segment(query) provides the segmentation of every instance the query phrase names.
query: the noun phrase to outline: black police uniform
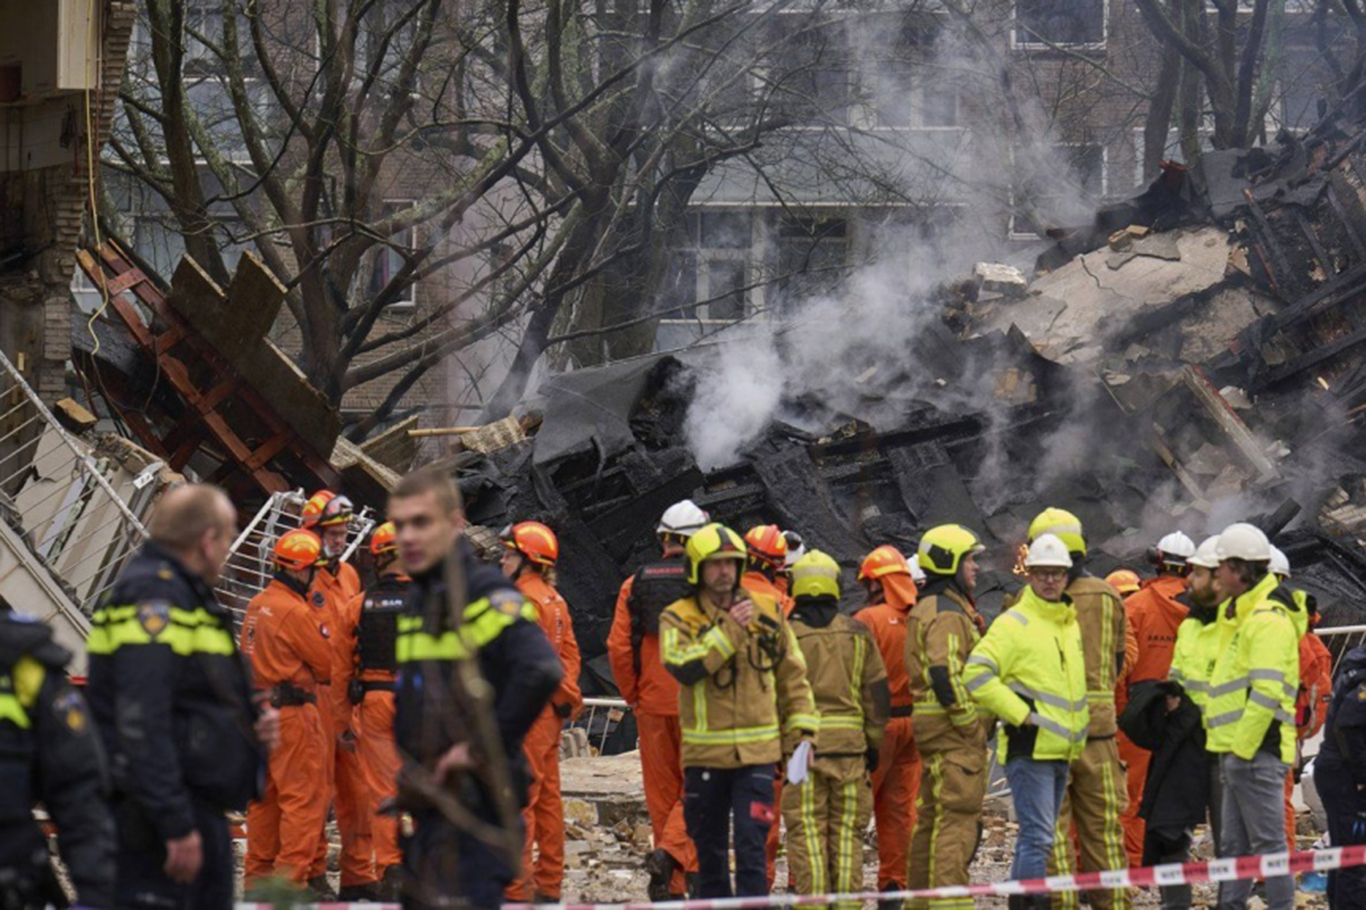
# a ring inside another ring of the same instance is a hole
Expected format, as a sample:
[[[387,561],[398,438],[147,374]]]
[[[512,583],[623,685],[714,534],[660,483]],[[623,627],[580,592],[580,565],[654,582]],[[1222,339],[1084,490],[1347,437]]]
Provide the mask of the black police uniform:
[[[1359,646],[1347,654],[1338,669],[1319,754],[1315,761],[1314,782],[1327,813],[1330,841],[1334,847],[1366,844],[1366,794],[1360,788],[1366,787],[1366,646]],[[1335,910],[1358,910],[1366,906],[1366,867],[1359,866],[1329,872],[1328,905]]]
[[[59,849],[82,908],[111,908],[114,895],[114,825],[107,806],[108,778],[102,749],[81,693],[69,684],[64,671],[71,654],[53,641],[51,630],[41,622],[6,610],[0,613],[0,909],[21,910],[66,902],[53,870],[44,833],[33,817],[33,806],[40,801],[59,830]]]
[[[480,673],[492,688],[495,719],[504,752],[512,769],[518,804],[526,804],[527,767],[522,750],[524,737],[558,686],[564,672],[557,655],[535,619],[535,609],[501,572],[476,562],[465,540],[458,543],[468,593],[462,628],[453,632],[445,606],[444,565],[414,578],[398,628],[395,736],[401,755],[429,769],[456,743],[443,712],[452,709],[450,689],[456,660],[476,653]],[[456,830],[439,811],[400,788],[400,800],[413,813],[415,835],[404,845],[406,882],[403,906],[410,908],[457,906],[497,908],[506,888],[514,880],[514,870],[485,844]],[[459,798],[470,811],[487,822],[497,822],[495,802],[481,785],[466,775]],[[443,606],[428,620],[425,605],[430,596]]]
[[[94,616],[88,644],[90,705],[110,761],[114,791],[112,804],[118,835],[117,906],[225,910],[232,907],[235,870],[226,811],[241,811],[260,792],[267,761],[252,728],[258,714],[252,701],[249,671],[237,649],[233,619],[204,580],[190,573],[171,553],[150,541],[130,561]],[[165,842],[197,831],[202,839],[203,867],[194,881],[182,886],[164,874]]]

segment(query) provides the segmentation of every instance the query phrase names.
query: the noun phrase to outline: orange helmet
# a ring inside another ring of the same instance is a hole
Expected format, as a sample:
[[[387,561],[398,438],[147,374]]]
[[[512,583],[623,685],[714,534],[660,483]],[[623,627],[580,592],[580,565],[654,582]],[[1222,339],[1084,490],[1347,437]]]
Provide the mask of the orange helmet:
[[[308,529],[348,524],[354,516],[354,507],[348,497],[339,495],[329,490],[317,491],[305,504],[301,516],[301,527]]]
[[[396,552],[396,527],[394,523],[386,521],[374,529],[369,545],[371,554],[377,557]]]
[[[272,560],[275,565],[286,569],[301,570],[317,565],[322,555],[322,544],[320,538],[310,530],[296,529],[285,533],[276,541],[272,554]]]
[[[558,539],[552,530],[544,524],[536,521],[525,521],[512,526],[504,536],[505,542],[509,549],[519,552],[531,562],[547,566],[555,566],[559,553]]]
[[[874,580],[890,574],[912,575],[909,564],[904,555],[893,545],[883,545],[876,548],[867,555],[861,565],[857,576],[859,581]]]
[[[1141,590],[1141,579],[1136,572],[1126,569],[1119,569],[1112,572],[1106,577],[1106,581],[1119,592],[1126,595]]]
[[[772,568],[780,570],[784,568],[788,549],[786,538],[780,528],[775,525],[761,525],[750,529],[744,537],[749,558],[763,563]]]

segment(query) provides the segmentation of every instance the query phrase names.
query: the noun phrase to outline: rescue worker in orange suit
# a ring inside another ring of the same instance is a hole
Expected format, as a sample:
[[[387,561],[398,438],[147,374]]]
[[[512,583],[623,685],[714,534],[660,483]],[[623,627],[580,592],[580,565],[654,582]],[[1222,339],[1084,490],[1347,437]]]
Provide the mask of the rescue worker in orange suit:
[[[867,627],[885,665],[890,696],[890,716],[872,767],[872,792],[879,861],[877,885],[880,891],[897,891],[905,889],[908,851],[916,817],[915,803],[920,783],[920,764],[912,723],[913,702],[906,667],[906,649],[909,614],[918,599],[918,588],[911,567],[902,553],[894,547],[886,544],[871,551],[862,563],[857,577],[867,593],[870,605],[853,617]]]
[[[563,877],[565,835],[559,759],[561,736],[565,721],[573,719],[582,710],[583,700],[578,681],[581,669],[581,658],[567,603],[554,586],[554,568],[559,556],[558,540],[552,530],[540,522],[528,521],[516,524],[504,535],[505,549],[500,563],[503,571],[537,610],[539,623],[560,660],[564,675],[555,693],[526,736],[523,748],[532,774],[528,802],[524,810],[525,836],[521,876],[508,890],[508,898],[519,901],[560,902]]]
[[[397,778],[401,763],[394,742],[393,729],[397,623],[411,581],[398,563],[394,523],[384,522],[373,531],[369,545],[377,576],[375,585],[347,602],[334,633],[336,659],[332,675],[332,698],[335,716],[351,725],[359,749],[371,803],[369,814],[376,867],[380,875],[380,900],[398,900],[401,895],[402,857],[398,840],[398,819],[392,814],[380,815],[382,806],[396,796]]]
[[[696,850],[687,833],[683,810],[684,781],[681,760],[682,741],[679,721],[678,682],[664,667],[660,657],[659,618],[665,608],[692,593],[687,580],[686,541],[710,520],[707,514],[690,500],[683,500],[667,508],[655,529],[661,548],[661,559],[642,567],[621,585],[607,642],[607,649],[614,680],[636,719],[645,796],[654,845],[644,864],[650,880],[646,890],[652,902],[679,899],[696,890],[690,884],[697,874]]]
[[[1293,792],[1298,767],[1300,744],[1316,735],[1323,726],[1332,697],[1332,656],[1314,630],[1319,618],[1315,597],[1306,592],[1291,589],[1299,610],[1290,616],[1300,634],[1299,645],[1300,682],[1296,700],[1297,765],[1286,774],[1284,801],[1288,850],[1297,850]],[[1273,545],[1269,569],[1284,584],[1291,575],[1289,560],[1284,552]]]
[[[1133,661],[1126,660],[1122,681],[1116,691],[1116,714],[1122,713],[1128,702],[1128,687],[1139,682],[1166,679],[1170,669],[1178,629],[1189,613],[1188,607],[1176,599],[1187,592],[1189,568],[1187,561],[1195,552],[1194,541],[1179,531],[1164,536],[1150,554],[1158,575],[1143,583],[1135,594],[1114,585],[1125,598],[1124,605],[1127,625],[1137,643],[1138,649]],[[1126,767],[1128,805],[1121,818],[1129,864],[1134,867],[1142,866],[1145,823],[1139,814],[1151,753],[1138,747],[1121,730],[1117,736],[1119,756]]]
[[[325,773],[341,840],[339,901],[374,900],[379,893],[371,827],[371,800],[354,728],[332,710],[323,710],[326,751]],[[348,498],[323,489],[306,501],[301,518],[302,527],[315,531],[322,540],[323,556],[314,584],[314,593],[321,595],[322,602],[313,601],[326,618],[329,639],[336,648],[333,631],[340,627],[344,607],[362,591],[357,569],[342,560],[355,510]],[[330,890],[326,877],[326,838],[321,839],[309,883],[324,895]],[[334,704],[330,678],[322,683],[322,703],[328,707]]]
[[[889,700],[885,668],[866,626],[840,613],[839,566],[832,557],[811,549],[790,569],[794,602],[790,625],[807,665],[808,676],[820,722],[812,765],[805,783],[786,786],[782,808],[787,834],[787,851],[797,894],[849,893],[863,890],[863,840],[873,808],[867,772],[877,761],[881,736],[888,716]],[[837,910],[860,910],[860,902],[837,904]]]
[[[266,876],[277,875],[305,887],[326,819],[327,794],[318,784],[323,777],[323,713],[328,707],[319,698],[319,681],[331,677],[333,655],[316,611],[310,606],[311,588],[322,553],[321,541],[313,532],[301,529],[288,531],[275,544],[272,554],[275,576],[249,604],[241,632],[241,650],[252,662],[254,687],[269,694],[270,702],[279,710],[280,744],[270,755],[267,787],[263,800],[250,802],[247,813],[247,850],[244,873],[246,887],[250,890]]]
[[[786,572],[787,538],[777,525],[761,525],[750,529],[744,537],[748,552],[746,568],[740,584],[748,590],[771,598],[781,606],[785,616],[791,615],[793,600],[788,596]],[[780,825],[776,823],[769,827],[766,843],[766,875],[768,887],[771,892],[775,878],[776,860],[781,845]],[[783,780],[781,769],[775,770],[774,805],[781,807]]]
[[[922,764],[920,790],[908,864],[907,888],[916,889],[969,884],[968,869],[980,835],[980,817],[987,786],[986,726],[962,678],[968,656],[987,628],[973,600],[978,572],[976,558],[984,549],[973,532],[959,524],[932,527],[919,541],[918,562],[929,578],[910,614],[906,640],[905,663],[912,698],[914,733]],[[972,910],[975,901],[970,897],[908,901],[909,910]]]
[[[1129,866],[1120,817],[1127,805],[1127,791],[1116,740],[1115,688],[1122,674],[1126,655],[1127,623],[1122,598],[1107,582],[1084,571],[1087,547],[1080,520],[1069,511],[1051,507],[1036,516],[1029,529],[1030,544],[1047,533],[1058,537],[1066,546],[1073,562],[1065,592],[1075,605],[1081,633],[1086,670],[1088,707],[1090,712],[1086,744],[1080,758],[1073,760],[1049,865],[1050,874],[1068,874],[1076,865],[1072,834],[1074,826],[1082,871],[1121,870]],[[1131,901],[1126,888],[1089,891],[1089,903],[1094,910],[1128,910]],[[1063,892],[1053,901],[1054,905],[1069,910],[1078,906],[1078,892]]]

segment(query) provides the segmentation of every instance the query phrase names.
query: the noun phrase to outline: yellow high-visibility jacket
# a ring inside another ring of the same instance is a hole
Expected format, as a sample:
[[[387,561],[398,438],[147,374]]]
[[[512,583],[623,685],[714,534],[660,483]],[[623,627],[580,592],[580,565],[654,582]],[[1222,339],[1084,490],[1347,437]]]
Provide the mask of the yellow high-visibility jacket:
[[[1219,651],[1221,639],[1221,627],[1216,617],[1205,622],[1192,614],[1179,625],[1168,678],[1181,685],[1189,697],[1200,709],[1203,717],[1208,705],[1209,683]]]
[[[780,606],[771,598],[743,589],[737,596],[752,600],[755,613],[747,628],[739,625],[727,612],[716,609],[703,595],[681,599],[664,610],[660,622],[661,659],[665,667],[680,683],[679,701],[683,766],[725,769],[778,762],[802,740],[814,740],[820,727],[803,655]]]
[[[1270,573],[1253,588],[1225,606],[1225,616],[1232,616],[1235,625],[1214,665],[1205,717],[1208,751],[1215,753],[1231,753],[1248,761],[1259,751],[1268,751],[1287,764],[1294,762],[1296,737],[1294,714],[1299,681],[1299,635],[1286,603],[1294,598]]]
[[[999,616],[968,658],[964,676],[965,687],[982,707],[1004,720],[1007,725],[1002,734],[1002,761],[1023,757],[1041,761],[1058,760],[1072,762],[1084,752],[1089,722],[1086,667],[1076,609],[1065,593],[1062,601],[1049,602],[1026,586],[1014,606]]]

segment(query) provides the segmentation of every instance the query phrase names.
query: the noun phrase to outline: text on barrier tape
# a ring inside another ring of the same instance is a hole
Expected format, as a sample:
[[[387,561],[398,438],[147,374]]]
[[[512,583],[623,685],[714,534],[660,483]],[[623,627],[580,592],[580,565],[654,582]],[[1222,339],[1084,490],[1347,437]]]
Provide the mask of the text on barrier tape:
[[[685,910],[758,910],[762,908],[905,899],[948,898],[1102,890],[1125,887],[1145,887],[1243,880],[1309,872],[1324,872],[1366,864],[1366,844],[1343,847],[1182,863],[1041,878],[902,891],[812,895],[787,894],[750,897],[652,902],[540,904],[504,903],[503,910]],[[399,904],[374,904],[322,903],[313,905],[317,910],[399,910]],[[271,910],[272,905],[261,903],[237,903],[236,910]]]

